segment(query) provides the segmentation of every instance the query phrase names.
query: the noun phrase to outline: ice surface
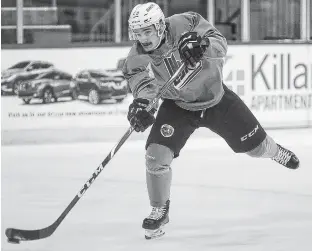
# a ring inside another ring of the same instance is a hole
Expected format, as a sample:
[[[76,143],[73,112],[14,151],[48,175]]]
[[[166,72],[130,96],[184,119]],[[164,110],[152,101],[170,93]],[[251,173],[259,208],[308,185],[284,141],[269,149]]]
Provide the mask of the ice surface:
[[[19,245],[8,244],[4,235],[5,228],[10,227],[29,229],[43,228],[55,221],[116,142],[48,145],[8,146],[2,147],[2,224],[1,228],[2,250],[67,251],[140,250],[163,251],[184,250],[243,251],[312,251],[312,129],[297,130],[269,131],[270,135],[279,143],[293,150],[301,160],[301,168],[297,170],[289,170],[268,159],[255,159],[242,154],[234,154],[222,139],[214,137],[202,139],[198,136],[191,139],[173,164],[173,183],[171,195],[170,222],[165,229],[167,234],[160,239],[146,241],[141,226],[142,220],[150,211],[145,184],[144,149],[144,141],[128,141],[117,154],[51,237],[39,241],[23,242]]]

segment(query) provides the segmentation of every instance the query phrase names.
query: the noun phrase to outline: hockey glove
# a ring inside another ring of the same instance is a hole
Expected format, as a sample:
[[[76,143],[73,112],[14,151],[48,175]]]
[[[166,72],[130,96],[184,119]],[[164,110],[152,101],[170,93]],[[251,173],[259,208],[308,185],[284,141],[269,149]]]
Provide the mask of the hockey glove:
[[[127,118],[131,125],[137,133],[138,132],[143,132],[156,121],[153,115],[157,109],[153,109],[149,112],[145,110],[149,103],[149,100],[141,98],[136,98],[138,99],[134,99],[132,103],[130,104]]]
[[[181,60],[187,64],[185,65],[189,68],[194,68],[196,65],[201,59],[206,49],[207,45],[202,45],[202,38],[195,32],[185,32],[181,37],[178,43],[178,48],[180,55]]]

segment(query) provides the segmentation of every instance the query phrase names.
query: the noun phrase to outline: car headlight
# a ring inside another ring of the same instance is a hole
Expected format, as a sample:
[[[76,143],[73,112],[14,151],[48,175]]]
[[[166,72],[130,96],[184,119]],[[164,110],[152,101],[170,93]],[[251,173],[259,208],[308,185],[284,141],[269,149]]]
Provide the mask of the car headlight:
[[[11,81],[13,81],[16,77],[16,75],[10,75],[12,76],[8,76],[6,80],[10,82]]]
[[[45,85],[45,83],[43,82],[35,82],[37,83],[33,83],[31,84],[32,88],[36,88],[40,89],[44,87]]]
[[[42,83],[31,83],[31,87],[34,88],[38,86],[38,85]]]

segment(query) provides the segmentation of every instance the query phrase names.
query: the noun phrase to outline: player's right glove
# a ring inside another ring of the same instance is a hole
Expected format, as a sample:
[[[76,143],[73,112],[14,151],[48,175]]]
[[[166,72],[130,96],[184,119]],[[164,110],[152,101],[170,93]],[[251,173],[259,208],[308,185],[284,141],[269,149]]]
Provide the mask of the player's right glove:
[[[179,40],[178,44],[178,48],[181,60],[187,64],[185,65],[189,68],[194,68],[196,65],[202,58],[207,46],[202,45],[202,40],[201,36],[198,35],[197,32],[187,32],[183,34]]]
[[[153,109],[149,112],[145,110],[149,103],[149,100],[141,98],[135,98],[129,107],[128,114],[127,118],[131,125],[137,133],[138,132],[143,132],[150,126],[155,122],[154,114],[156,110],[157,109]]]

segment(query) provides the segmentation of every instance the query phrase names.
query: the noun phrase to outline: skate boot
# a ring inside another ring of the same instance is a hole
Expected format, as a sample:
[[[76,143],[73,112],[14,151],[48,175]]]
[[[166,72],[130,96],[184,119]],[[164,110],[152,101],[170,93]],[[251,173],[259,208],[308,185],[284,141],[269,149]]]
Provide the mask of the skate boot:
[[[272,158],[272,159],[278,163],[283,165],[288,168],[292,169],[296,169],[298,168],[300,163],[299,160],[295,154],[289,150],[286,149],[278,144],[277,143],[278,148],[278,152],[276,156]]]
[[[165,233],[163,230],[164,225],[168,223],[169,221],[169,215],[168,217],[170,200],[167,200],[166,204],[164,206],[160,207],[153,207],[152,210],[151,214],[146,218],[143,221],[142,227],[145,229],[145,238],[148,239],[152,239],[160,237],[164,235]]]

